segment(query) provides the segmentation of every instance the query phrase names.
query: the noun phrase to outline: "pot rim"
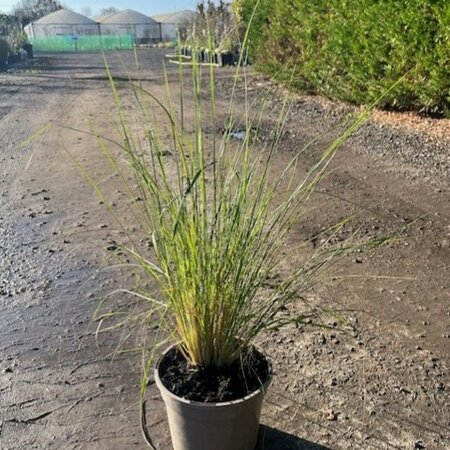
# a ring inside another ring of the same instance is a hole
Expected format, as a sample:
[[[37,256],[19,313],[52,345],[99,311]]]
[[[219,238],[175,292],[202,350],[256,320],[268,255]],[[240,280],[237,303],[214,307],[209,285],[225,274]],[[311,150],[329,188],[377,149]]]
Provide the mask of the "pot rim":
[[[176,344],[172,344],[160,355],[155,364],[154,371],[155,381],[162,394],[183,403],[193,407],[204,408],[210,408],[225,407],[238,404],[243,403],[254,397],[258,396],[261,393],[265,393],[271,382],[273,374],[272,371],[272,366],[270,361],[258,347],[256,347],[265,357],[269,366],[269,372],[268,377],[261,387],[247,395],[238,399],[224,402],[202,402],[189,400],[178,396],[165,387],[162,382],[159,375],[159,366],[161,361],[164,357],[172,348],[176,347]]]

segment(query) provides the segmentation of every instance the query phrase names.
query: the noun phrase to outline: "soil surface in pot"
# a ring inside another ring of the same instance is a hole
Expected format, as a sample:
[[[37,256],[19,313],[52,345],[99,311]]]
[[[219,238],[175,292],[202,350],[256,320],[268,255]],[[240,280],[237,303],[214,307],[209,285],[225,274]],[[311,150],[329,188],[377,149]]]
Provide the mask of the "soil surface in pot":
[[[221,368],[213,367],[193,369],[184,356],[176,347],[166,353],[159,364],[159,373],[162,383],[169,391],[182,398],[193,401],[215,403],[236,400],[246,396],[260,388],[268,379],[270,375],[269,363],[263,354],[254,348],[250,349],[246,361],[237,360],[229,366]]]

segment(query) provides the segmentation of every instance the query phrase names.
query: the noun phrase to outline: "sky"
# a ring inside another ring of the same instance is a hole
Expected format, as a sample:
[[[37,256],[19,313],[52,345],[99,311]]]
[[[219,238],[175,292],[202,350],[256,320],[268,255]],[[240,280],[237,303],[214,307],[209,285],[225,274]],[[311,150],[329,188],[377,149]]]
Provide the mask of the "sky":
[[[68,8],[80,13],[84,12],[83,8],[89,7],[95,17],[102,8],[113,6],[119,9],[133,9],[142,13],[148,15],[170,12],[186,9],[194,10],[198,0],[90,0],[61,0],[61,3]],[[13,6],[18,3],[18,0],[0,0],[0,13],[6,13],[10,12]]]

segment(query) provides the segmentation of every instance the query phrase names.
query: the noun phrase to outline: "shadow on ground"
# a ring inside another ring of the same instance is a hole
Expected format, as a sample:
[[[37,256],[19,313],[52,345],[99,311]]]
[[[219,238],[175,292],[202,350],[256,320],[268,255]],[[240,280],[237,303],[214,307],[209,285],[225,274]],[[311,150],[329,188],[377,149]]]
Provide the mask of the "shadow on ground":
[[[330,448],[299,438],[295,436],[261,424],[259,435],[257,450],[331,450]]]

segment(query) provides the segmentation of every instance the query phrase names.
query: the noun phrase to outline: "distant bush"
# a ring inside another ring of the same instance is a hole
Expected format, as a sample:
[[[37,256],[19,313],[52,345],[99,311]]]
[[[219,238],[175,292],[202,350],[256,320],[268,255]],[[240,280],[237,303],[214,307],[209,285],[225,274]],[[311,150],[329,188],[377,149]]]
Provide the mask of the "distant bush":
[[[5,61],[8,55],[9,51],[9,45],[6,39],[0,37],[0,62]]]
[[[235,17],[232,12],[230,4],[222,0],[217,1],[207,0],[203,2],[198,2],[195,17],[193,21],[188,27],[186,36],[181,36],[182,40],[187,44],[195,43],[195,45],[207,48],[212,47],[212,50],[219,49],[225,51],[232,51],[239,43],[239,39],[236,28]]]
[[[259,69],[282,81],[288,81],[296,88],[359,104],[371,102],[407,72],[405,79],[384,99],[384,107],[420,110],[432,114],[450,116],[450,1],[443,0],[261,0],[250,31],[250,51]],[[243,28],[248,23],[257,0],[235,0],[234,8],[242,22]]]

